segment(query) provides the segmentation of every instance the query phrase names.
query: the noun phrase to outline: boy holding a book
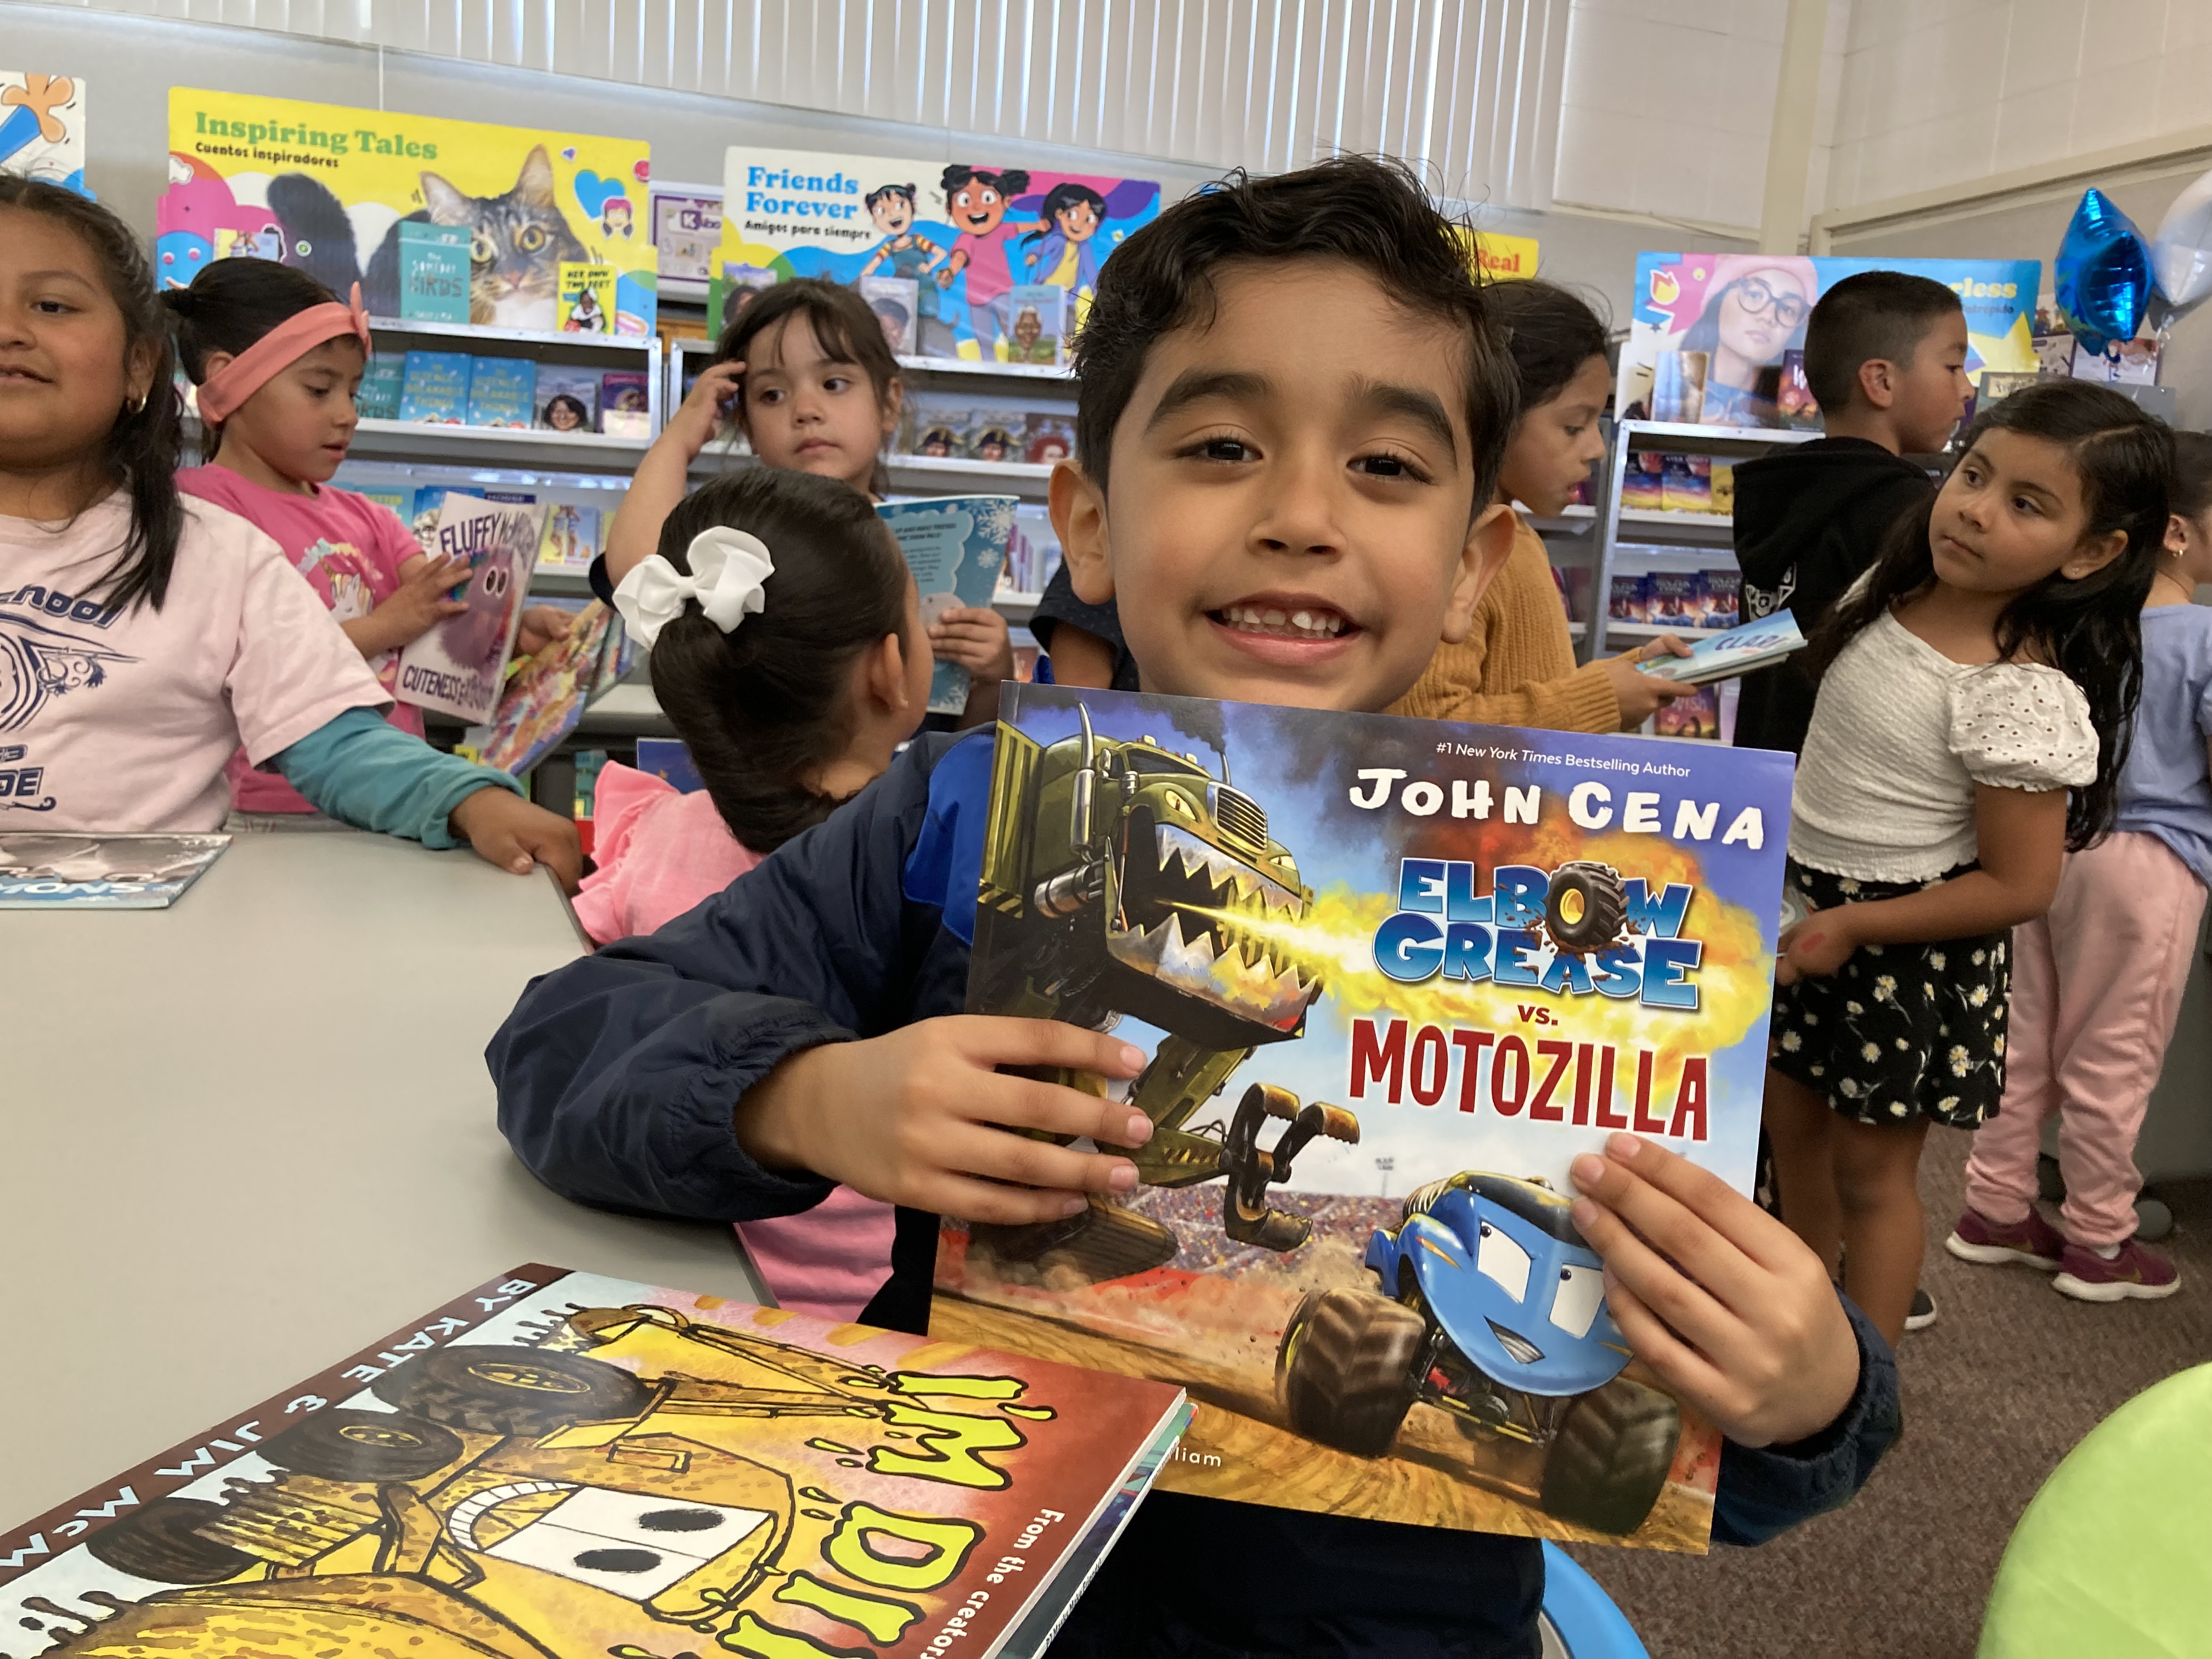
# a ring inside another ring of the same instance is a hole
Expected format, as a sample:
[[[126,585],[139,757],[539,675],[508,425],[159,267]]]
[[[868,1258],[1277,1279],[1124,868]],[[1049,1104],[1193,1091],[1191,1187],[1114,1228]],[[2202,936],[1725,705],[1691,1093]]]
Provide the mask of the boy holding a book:
[[[1939,453],[1948,441],[1972,389],[1964,371],[1969,335],[1960,299],[1949,289],[1925,276],[1876,270],[1843,278],[1823,294],[1808,319],[1804,352],[1807,379],[1824,418],[1825,435],[1735,466],[1734,533],[1746,623],[1789,610],[1808,638],[1850,585],[1874,563],[1888,527],[1936,491],[1923,468],[1905,457]],[[1786,661],[1748,673],[1742,680],[1734,740],[1738,746],[1802,751],[1816,693],[1801,663]]]
[[[1077,461],[1054,475],[1053,514],[1082,597],[1117,599],[1149,691],[1330,709],[1382,710],[1416,680],[1442,638],[1458,639],[1510,541],[1494,477],[1516,411],[1513,379],[1447,222],[1402,170],[1351,157],[1192,197],[1131,239],[1104,272],[1081,346]],[[1144,1056],[1106,1034],[1047,1021],[963,1017],[992,762],[990,739],[926,736],[863,795],[689,916],[537,981],[489,1048],[503,1127],[521,1158],[556,1191],[609,1208],[718,1221],[799,1212],[842,1183],[902,1206],[892,1277],[863,1317],[915,1331],[926,1322],[939,1213],[1015,1224],[1062,1218],[1136,1181],[1119,1148],[1149,1138],[1148,1120],[1128,1106],[999,1068],[1068,1067],[1129,1079]],[[1717,1178],[1626,1136],[1577,1165],[1577,1226],[1607,1263],[1614,1316],[1651,1370],[1727,1433],[1714,1534],[1750,1543],[1848,1498],[1897,1432],[1895,1366],[1880,1336],[1840,1300],[1813,1255]],[[1061,1634],[1055,1653],[1534,1655],[1543,1569],[1535,1541],[1161,1495],[1149,1499]],[[1091,1139],[1089,1152],[1027,1133]]]

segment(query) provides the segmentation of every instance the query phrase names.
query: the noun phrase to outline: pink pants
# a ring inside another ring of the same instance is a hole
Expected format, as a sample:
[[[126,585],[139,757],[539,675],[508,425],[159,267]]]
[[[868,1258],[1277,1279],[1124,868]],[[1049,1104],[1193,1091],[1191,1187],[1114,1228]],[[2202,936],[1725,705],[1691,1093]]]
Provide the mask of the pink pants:
[[[1967,1171],[1967,1201],[1988,1220],[2008,1224],[2023,1220],[2037,1194],[2036,1164],[2045,1120],[2060,1115],[2058,1157],[2067,1190],[2060,1222],[2069,1242],[2091,1249],[2118,1244],[2134,1235],[2141,1179],[2132,1152],[2174,1028],[2207,895],[2205,886],[2166,844],[2152,835],[2123,831],[2084,852],[2069,854],[2048,915],[2014,928],[2006,1084],[1998,1115],[1978,1130]]]

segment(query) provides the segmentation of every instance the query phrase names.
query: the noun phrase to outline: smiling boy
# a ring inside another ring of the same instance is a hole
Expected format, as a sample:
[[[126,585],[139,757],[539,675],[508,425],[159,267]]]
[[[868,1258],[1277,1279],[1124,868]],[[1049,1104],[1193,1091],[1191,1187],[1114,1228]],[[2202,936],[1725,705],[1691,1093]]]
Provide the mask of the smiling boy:
[[[1052,514],[1081,596],[1117,600],[1148,691],[1333,709],[1381,710],[1415,681],[1442,638],[1458,639],[1510,535],[1491,498],[1514,410],[1513,381],[1445,222],[1402,170],[1351,158],[1193,197],[1130,239],[1106,270],[1079,348],[1078,459],[1054,474]],[[652,939],[629,940],[536,981],[489,1048],[504,1128],[522,1159],[556,1191],[627,1211],[720,1221],[792,1213],[819,1202],[837,1182],[903,1206],[889,1278],[865,1317],[923,1329],[939,1213],[1020,1224],[1075,1213],[1089,1192],[1127,1193],[1137,1172],[1115,1150],[1150,1136],[1140,1112],[999,1068],[1065,1066],[1131,1078],[1145,1056],[1104,1034],[1054,1023],[963,1016],[992,747],[983,738],[923,740],[852,805]],[[1715,1535],[1753,1542],[1850,1495],[1896,1431],[1894,1370],[1881,1340],[1840,1304],[1813,1255],[1716,1178],[1623,1136],[1608,1158],[1579,1160],[1577,1225],[1607,1262],[1614,1315],[1647,1364],[1729,1435]],[[1401,1526],[1164,1494],[1148,1499],[1054,1645],[1054,1654],[1534,1656],[1542,1558],[1534,1540]],[[1030,1138],[1027,1128],[1093,1139],[1096,1152]]]

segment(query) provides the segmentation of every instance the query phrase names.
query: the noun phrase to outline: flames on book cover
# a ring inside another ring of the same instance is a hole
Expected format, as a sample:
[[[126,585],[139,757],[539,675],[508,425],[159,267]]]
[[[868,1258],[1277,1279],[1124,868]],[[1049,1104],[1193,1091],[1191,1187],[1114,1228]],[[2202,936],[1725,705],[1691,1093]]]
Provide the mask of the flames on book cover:
[[[968,1008],[1115,1030],[1152,1056],[1133,1084],[1063,1073],[1075,1087],[1127,1098],[1152,1121],[1133,1197],[1034,1227],[943,1224],[933,1332],[1183,1383],[1198,1404],[1193,1429],[1163,1480],[1174,1489],[1299,1508],[1468,1528],[1701,1550],[1708,1539],[1718,1438],[1635,1359],[1605,1305],[1601,1262],[1573,1224],[1567,1164],[1620,1129],[1650,1137],[1749,1189],[1754,1161],[1791,783],[1788,758],[1643,742],[1025,685],[1005,690],[983,846]]]
[[[969,1347],[584,1273],[528,1265],[450,1304],[378,1346],[0,1538],[0,1656],[249,1652],[265,1659],[401,1652],[423,1659],[547,1659],[556,1654],[659,1659],[713,1652],[803,1659],[992,1652],[1036,1605],[1091,1527],[1147,1479],[1182,1411],[1175,1390]]]

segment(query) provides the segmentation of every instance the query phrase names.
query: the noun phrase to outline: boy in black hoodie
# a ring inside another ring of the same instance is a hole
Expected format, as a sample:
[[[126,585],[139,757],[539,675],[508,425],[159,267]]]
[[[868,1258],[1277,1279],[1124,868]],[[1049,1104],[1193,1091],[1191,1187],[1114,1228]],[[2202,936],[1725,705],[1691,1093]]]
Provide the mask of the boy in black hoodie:
[[[1788,609],[1808,635],[1875,557],[1888,526],[1935,490],[1923,467],[1903,457],[1941,451],[1956,425],[1971,388],[1964,371],[1969,337],[1960,300],[1948,288],[1923,276],[1877,270],[1844,278],[1825,292],[1808,319],[1804,362],[1810,388],[1825,416],[1825,437],[1784,447],[1736,467],[1734,532],[1747,621]],[[1800,752],[1809,725],[1816,692],[1794,659],[1744,677],[1734,738],[1738,745]]]

